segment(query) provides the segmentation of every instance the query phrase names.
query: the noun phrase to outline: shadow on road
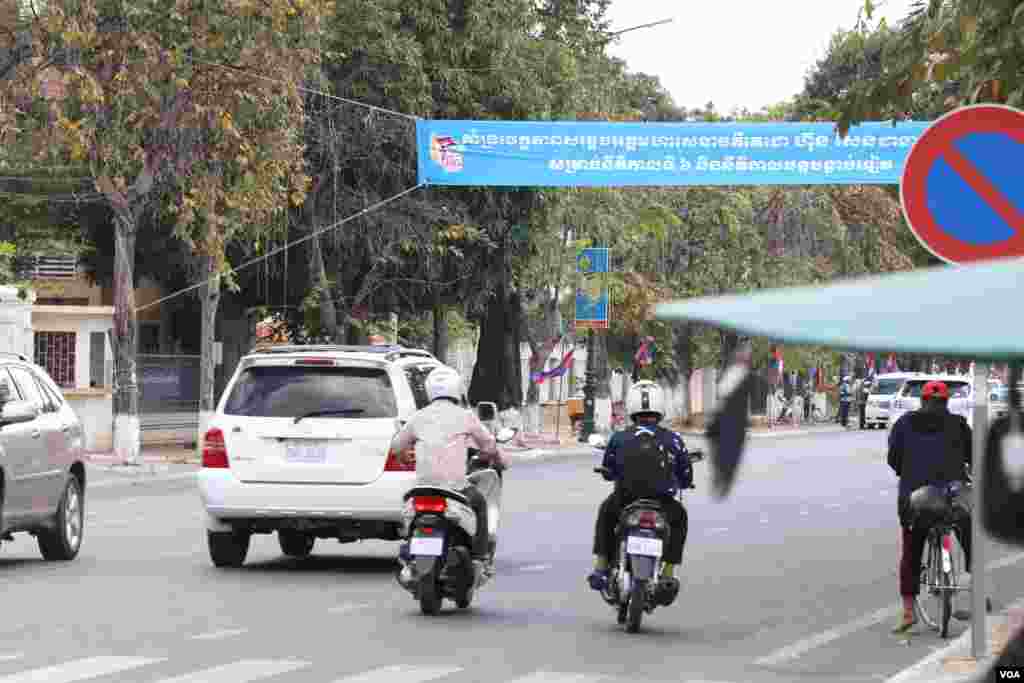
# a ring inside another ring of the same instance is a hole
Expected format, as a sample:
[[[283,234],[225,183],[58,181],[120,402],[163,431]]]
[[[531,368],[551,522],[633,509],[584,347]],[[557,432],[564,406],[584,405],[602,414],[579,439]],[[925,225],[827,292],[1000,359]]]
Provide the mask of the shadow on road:
[[[396,560],[390,557],[371,556],[315,555],[305,558],[292,558],[284,556],[275,559],[247,562],[239,571],[246,571],[268,573],[282,572],[293,573],[306,573],[389,574],[394,572],[398,566]]]

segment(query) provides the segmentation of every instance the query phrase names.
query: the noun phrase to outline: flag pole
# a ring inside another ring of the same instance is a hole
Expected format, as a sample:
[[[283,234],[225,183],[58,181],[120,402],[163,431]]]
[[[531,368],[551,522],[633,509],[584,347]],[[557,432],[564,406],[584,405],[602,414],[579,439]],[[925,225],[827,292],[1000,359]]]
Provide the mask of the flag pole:
[[[559,385],[556,394],[556,412],[555,439],[560,445],[560,418],[562,407],[562,393],[564,385],[564,373],[559,375]],[[565,338],[563,335],[559,345],[559,357],[564,356]]]

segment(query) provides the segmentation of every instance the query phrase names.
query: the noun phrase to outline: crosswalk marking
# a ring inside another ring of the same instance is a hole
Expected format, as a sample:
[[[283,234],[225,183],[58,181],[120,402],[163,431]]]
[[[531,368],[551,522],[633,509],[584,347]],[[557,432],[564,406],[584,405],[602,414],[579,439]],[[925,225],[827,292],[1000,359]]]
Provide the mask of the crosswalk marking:
[[[231,637],[242,634],[247,632],[247,629],[224,629],[215,631],[203,633],[191,636],[190,639],[195,640],[217,640]]]
[[[375,669],[336,680],[335,683],[391,683],[395,681],[401,681],[401,683],[426,683],[459,672],[462,668],[452,667],[417,667],[397,665]]]
[[[0,678],[0,683],[74,683],[122,672],[160,662],[165,660],[134,657],[122,657],[104,656],[78,660],[58,665],[30,670]]]
[[[606,676],[571,673],[541,672],[536,672],[527,676],[516,679],[508,683],[597,683],[607,678]]]
[[[243,660],[232,663],[168,679],[163,679],[158,683],[247,683],[301,669],[310,666],[307,662],[283,660]]]

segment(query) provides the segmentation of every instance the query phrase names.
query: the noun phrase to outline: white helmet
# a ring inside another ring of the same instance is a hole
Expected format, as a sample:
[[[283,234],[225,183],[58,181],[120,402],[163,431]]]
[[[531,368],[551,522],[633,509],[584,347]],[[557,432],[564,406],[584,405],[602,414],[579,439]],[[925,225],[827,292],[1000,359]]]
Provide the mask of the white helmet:
[[[439,366],[430,372],[425,380],[425,387],[428,397],[431,402],[441,398],[447,398],[457,402],[461,400],[464,392],[462,379],[458,372],[449,366]]]
[[[626,402],[626,411],[631,420],[641,414],[655,414],[660,419],[664,417],[664,402],[662,389],[655,383],[648,380],[642,380],[633,385],[629,391]]]

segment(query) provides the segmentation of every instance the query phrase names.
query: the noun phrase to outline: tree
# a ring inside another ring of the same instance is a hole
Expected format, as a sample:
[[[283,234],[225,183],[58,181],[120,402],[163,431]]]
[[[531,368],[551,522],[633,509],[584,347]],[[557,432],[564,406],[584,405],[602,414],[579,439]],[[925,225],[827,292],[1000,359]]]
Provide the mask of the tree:
[[[878,78],[854,82],[841,98],[839,124],[843,136],[850,126],[865,120],[896,118],[926,108],[947,111],[963,105],[992,102],[1020,107],[1024,102],[1024,0],[1007,0],[999,2],[978,2],[974,0],[918,0],[893,40],[887,43],[881,57],[883,68]]]
[[[187,0],[169,4],[145,0],[127,5],[109,0],[54,0],[28,16],[31,52],[17,66],[6,93],[19,105],[0,125],[34,141],[36,164],[86,163],[93,184],[114,213],[115,261],[114,275],[115,347],[119,391],[115,401],[116,427],[115,446],[121,458],[133,462],[139,449],[138,410],[135,364],[137,327],[133,292],[135,249],[141,215],[164,194],[179,208],[179,232],[203,256],[206,274],[218,275],[228,270],[223,251],[239,226],[262,220],[289,197],[299,202],[306,187],[302,169],[302,145],[295,132],[303,111],[295,80],[316,57],[308,46],[309,36],[316,35],[328,6],[326,0],[273,0],[263,3],[230,0],[216,8]],[[216,295],[207,291],[205,321],[216,308]]]

